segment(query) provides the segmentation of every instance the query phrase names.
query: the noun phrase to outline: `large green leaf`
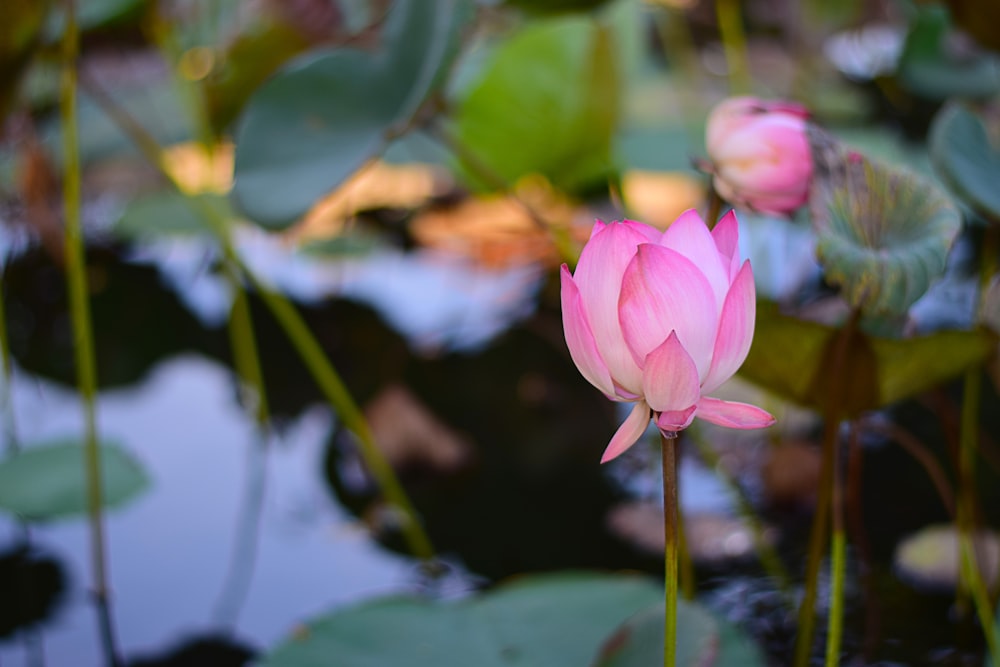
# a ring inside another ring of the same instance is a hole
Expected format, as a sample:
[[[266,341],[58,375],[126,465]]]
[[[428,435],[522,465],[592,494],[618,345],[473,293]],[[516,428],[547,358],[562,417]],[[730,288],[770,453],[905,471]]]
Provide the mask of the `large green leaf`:
[[[996,348],[996,336],[986,331],[942,331],[930,335],[904,339],[886,339],[873,337],[859,332],[852,338],[841,361],[835,364],[835,347],[838,330],[832,327],[783,315],[773,303],[761,302],[758,306],[754,343],[739,374],[778,395],[805,406],[822,410],[826,404],[833,373],[841,373],[847,388],[844,405],[838,406],[849,416],[911,397],[959,375],[967,368],[983,362]]]
[[[613,30],[604,24],[582,15],[531,22],[496,49],[478,81],[472,86],[458,105],[455,130],[459,141],[482,164],[508,184],[529,173],[540,173],[559,187],[570,191],[584,188],[605,179],[611,169],[611,144],[619,117],[620,75]],[[473,185],[489,188],[496,184],[482,181],[472,168],[467,175]]]
[[[763,667],[767,664],[756,646],[732,625],[716,619],[698,605],[678,600],[676,666],[684,667]],[[664,606],[662,602],[627,620],[605,643],[594,667],[648,667],[662,663],[664,632]]]
[[[945,194],[936,186],[911,173],[877,164],[818,132],[813,132],[812,138],[816,168],[810,206],[817,239],[817,256],[827,282],[840,287],[846,301],[869,318],[901,317],[943,272],[948,252],[961,226],[961,215]]]
[[[976,113],[957,102],[948,105],[938,113],[931,128],[929,141],[930,157],[935,170],[941,179],[960,200],[987,219],[1000,222],[1000,145],[998,137],[999,122],[995,119],[989,122],[986,116]],[[988,125],[992,131],[987,131]]]
[[[1000,92],[1000,58],[991,53],[979,53],[966,50],[960,53],[955,49],[947,47],[951,22],[947,8],[937,5],[930,4],[916,8],[899,61],[897,75],[902,84],[911,90],[924,96],[939,99],[954,97],[987,97]]]
[[[340,184],[367,161],[380,154],[393,135],[404,130],[430,93],[441,84],[444,72],[457,52],[459,33],[468,15],[468,0],[397,0],[385,23],[379,52],[371,53],[351,48],[329,49],[310,53],[291,63],[252,95],[237,133],[235,198],[249,217],[267,228],[282,229],[300,217],[318,198]]]
[[[270,667],[325,667],[333,663],[340,667],[439,667],[443,665],[465,665],[479,667],[580,667],[590,664],[603,639],[631,615],[662,598],[662,588],[649,580],[631,576],[565,573],[552,575],[523,577],[482,595],[458,601],[442,602],[413,597],[392,597],[369,602],[315,619],[302,631],[264,657],[262,665]],[[700,641],[696,636],[684,640]]]
[[[85,514],[87,510],[84,446],[81,442],[63,440],[29,447],[0,461],[0,510],[11,512],[30,520],[44,520]],[[103,443],[99,446],[104,505],[108,507],[120,506],[133,499],[148,487],[149,479],[143,468],[127,451],[115,444]]]

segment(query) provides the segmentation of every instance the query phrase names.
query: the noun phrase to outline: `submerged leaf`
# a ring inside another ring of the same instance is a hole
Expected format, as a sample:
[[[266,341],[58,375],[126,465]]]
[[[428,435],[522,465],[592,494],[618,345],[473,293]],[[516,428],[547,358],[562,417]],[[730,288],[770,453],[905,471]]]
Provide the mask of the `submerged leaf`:
[[[27,448],[0,461],[0,509],[12,512],[29,520],[44,520],[85,514],[88,506],[85,479],[84,443],[73,441],[57,441]],[[124,449],[114,444],[104,443],[99,446],[103,487],[103,502],[106,507],[116,507],[134,498],[149,486],[149,478],[138,462]]]
[[[387,19],[381,38],[382,51],[373,54],[350,48],[319,50],[294,61],[260,88],[251,99],[237,133],[235,198],[249,217],[267,228],[278,229],[287,227],[308,210],[317,199],[343,182],[367,161],[379,155],[395,132],[403,131],[430,94],[442,83],[443,75],[456,54],[460,31],[468,14],[468,0],[437,0],[429,4],[417,0],[397,0]]]
[[[938,113],[931,128],[929,140],[930,157],[936,172],[949,188],[960,200],[986,219],[1000,222],[1000,137],[1000,119],[988,117],[957,103],[951,103]]]
[[[950,247],[961,226],[961,217],[958,211],[937,187],[913,174],[879,165],[815,132],[813,138],[816,174],[811,203],[813,223],[817,236],[817,255],[827,281],[840,287],[847,303],[870,318],[890,318],[903,315],[943,272]]]
[[[443,665],[466,665],[480,667],[502,667],[515,664],[525,667],[577,667],[590,664],[602,640],[629,616],[662,598],[662,587],[640,577],[587,574],[558,574],[520,578],[488,593],[458,601],[444,602],[414,597],[390,597],[364,603],[314,619],[303,630],[262,658],[262,666],[305,667],[330,665],[332,656],[339,667],[397,666],[416,667],[439,667]]]

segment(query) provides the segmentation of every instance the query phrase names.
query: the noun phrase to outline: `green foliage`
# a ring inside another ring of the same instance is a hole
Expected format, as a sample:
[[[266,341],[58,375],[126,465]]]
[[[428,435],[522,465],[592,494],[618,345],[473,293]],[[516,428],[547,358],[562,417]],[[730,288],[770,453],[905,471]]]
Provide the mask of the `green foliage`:
[[[444,665],[474,665],[478,667],[498,667],[515,664],[525,667],[577,667],[590,664],[602,641],[626,618],[662,598],[662,588],[649,580],[630,576],[566,573],[519,578],[488,593],[458,601],[440,602],[412,597],[392,597],[368,602],[312,620],[300,637],[291,638],[262,659],[263,666],[302,667],[329,665],[332,657],[340,667],[382,666],[437,667]],[[702,642],[701,637],[684,637],[684,641]]]
[[[839,364],[840,370],[848,380],[848,391],[842,408],[848,416],[879,408],[915,395],[958,376],[967,369],[983,362],[995,350],[996,337],[985,330],[977,331],[944,331],[925,336],[901,340],[877,338],[858,332],[849,343],[845,357]],[[754,342],[740,375],[781,396],[802,405],[821,410],[827,397],[831,373],[835,369],[834,344],[838,330],[832,327],[780,314],[775,304],[759,302]]]
[[[31,60],[40,38],[51,0],[4,0],[0,5],[0,127],[13,104],[21,77]]]
[[[11,512],[29,520],[44,520],[84,515],[87,511],[87,498],[84,472],[84,447],[81,442],[62,440],[29,447],[0,461],[0,510]],[[141,466],[126,450],[115,444],[103,443],[99,447],[103,485],[103,500],[106,507],[120,506],[135,498],[149,486],[149,478]]]
[[[391,137],[405,131],[428,96],[438,88],[457,51],[460,32],[468,13],[466,0],[443,0],[428,5],[418,0],[397,0],[384,26],[379,53],[370,53],[351,48],[329,49],[311,53],[291,63],[257,91],[251,99],[237,133],[236,178],[234,194],[240,207],[252,219],[268,229],[282,229],[293,223],[321,196],[340,184],[366,162],[382,153]]]
[[[762,667],[767,664],[756,646],[733,626],[718,620],[696,604],[678,600],[678,643],[676,666],[681,667]],[[664,605],[661,603],[645,610],[625,622],[605,643],[594,667],[645,667],[661,664],[664,636]]]
[[[149,240],[166,236],[188,236],[214,233],[206,224],[203,215],[193,209],[188,196],[177,192],[162,192],[139,198],[130,202],[126,207],[114,228],[115,233],[127,239],[136,240]],[[234,215],[227,200],[223,195],[201,194],[193,196],[203,200],[225,217],[230,218]]]
[[[878,319],[902,316],[943,272],[951,245],[961,226],[961,214],[936,186],[908,172],[872,163],[859,154],[835,144],[817,151],[817,184],[810,205],[817,238],[817,255],[827,281],[840,287],[847,302],[869,318]]]
[[[914,92],[935,99],[945,99],[951,97],[987,97],[1000,92],[1000,57],[986,53],[956,54],[954,49],[946,48],[946,38],[952,26],[947,9],[939,5],[932,5],[918,7],[912,21],[898,65],[897,76],[902,84]]]
[[[532,21],[496,49],[482,74],[459,102],[454,123],[458,141],[508,185],[529,173],[541,173],[558,187],[573,192],[604,181],[611,170],[611,148],[620,113],[621,86],[615,32],[604,24],[584,15]],[[485,188],[495,185],[479,180],[473,168],[466,176],[471,183]]]
[[[986,116],[956,102],[948,105],[938,113],[931,128],[929,149],[932,163],[938,175],[958,198],[985,219],[1000,222],[1000,147],[997,136],[998,123],[989,121]]]

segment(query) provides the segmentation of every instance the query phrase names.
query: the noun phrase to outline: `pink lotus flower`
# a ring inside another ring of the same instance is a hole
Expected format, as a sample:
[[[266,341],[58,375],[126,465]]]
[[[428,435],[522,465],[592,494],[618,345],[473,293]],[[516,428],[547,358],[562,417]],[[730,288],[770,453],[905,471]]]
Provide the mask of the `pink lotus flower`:
[[[716,106],[709,116],[706,131],[706,145],[714,174],[713,184],[717,193],[732,204],[763,212],[781,214],[790,213],[806,202],[813,169],[811,152],[807,136],[807,110],[793,103],[764,101],[750,97],[729,98]]]
[[[635,408],[614,435],[601,460],[610,461],[632,446],[643,434],[651,417],[663,432],[672,433],[688,427],[695,417],[717,424],[740,429],[762,428],[774,424],[774,417],[757,407],[704,396],[728,380],[745,360],[751,344],[755,320],[755,287],[749,262],[740,263],[738,253],[738,225],[734,213],[727,214],[711,233],[695,210],[683,213],[664,233],[635,221],[605,223],[597,220],[573,276],[565,264],[561,271],[561,296],[565,337],[573,360],[585,378],[612,400],[635,402]]]

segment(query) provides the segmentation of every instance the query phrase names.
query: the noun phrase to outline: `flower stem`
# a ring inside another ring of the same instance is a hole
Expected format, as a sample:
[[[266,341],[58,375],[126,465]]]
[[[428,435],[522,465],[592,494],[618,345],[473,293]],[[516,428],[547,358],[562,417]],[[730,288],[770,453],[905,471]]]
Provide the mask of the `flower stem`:
[[[831,596],[829,609],[825,664],[826,667],[836,667],[839,662],[843,623],[843,604],[846,563],[846,543],[843,512],[843,484],[836,449],[834,447],[834,459],[832,463],[832,496],[830,505],[832,525],[833,525],[831,555]]]
[[[110,609],[103,516],[102,477],[98,444],[96,410],[96,363],[89,306],[85,256],[81,217],[81,170],[77,118],[77,82],[76,69],[79,45],[75,0],[65,0],[65,25],[62,40],[62,67],[60,83],[60,112],[64,159],[64,176],[63,189],[65,224],[65,260],[67,275],[70,312],[73,330],[77,383],[83,407],[85,426],[84,454],[90,539],[93,594],[97,608],[101,640],[107,664],[115,667],[121,663],[116,642],[114,625]]]
[[[13,402],[13,375],[12,358],[9,343],[6,315],[3,277],[4,267],[0,264],[0,363],[2,363],[2,376],[0,376],[0,408],[3,412],[3,431],[8,456],[15,454],[19,449],[16,424],[16,417]]]
[[[675,667],[676,655],[677,602],[678,588],[678,508],[676,446],[677,434],[661,432],[662,473],[663,477],[663,504],[665,551],[665,586],[664,667]]]

